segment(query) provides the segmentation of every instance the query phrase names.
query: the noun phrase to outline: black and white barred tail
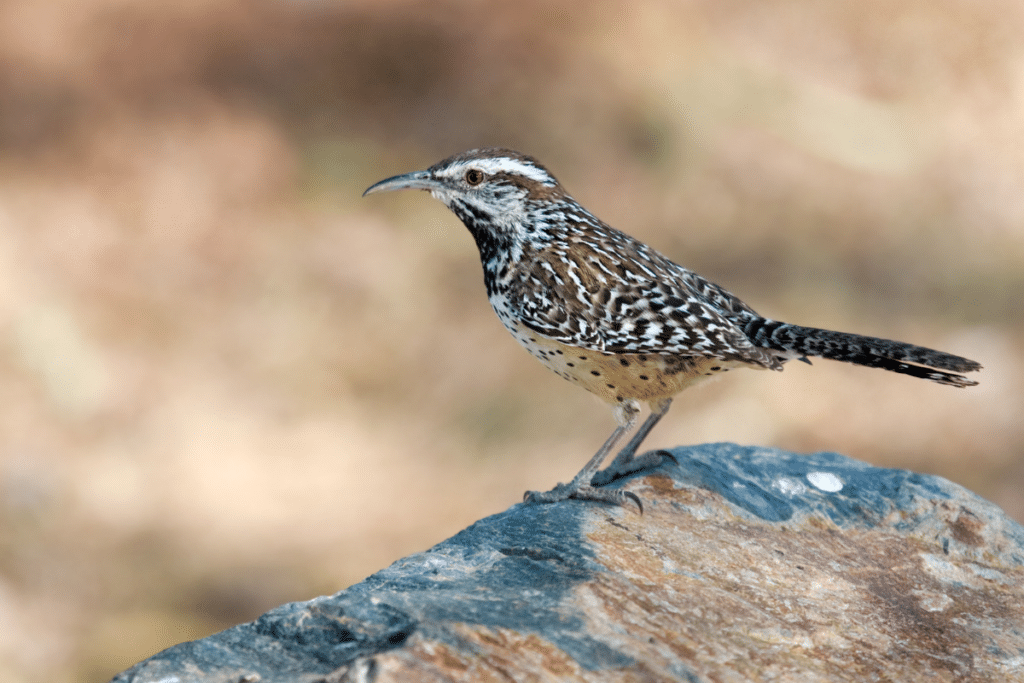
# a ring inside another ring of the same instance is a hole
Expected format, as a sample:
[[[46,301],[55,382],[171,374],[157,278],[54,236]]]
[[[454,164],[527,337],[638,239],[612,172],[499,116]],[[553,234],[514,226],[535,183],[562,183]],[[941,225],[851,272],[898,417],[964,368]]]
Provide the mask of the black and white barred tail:
[[[979,370],[982,366],[975,361],[940,351],[896,341],[847,333],[800,326],[761,318],[753,318],[743,326],[744,333],[758,347],[782,352],[791,357],[812,356],[883,369],[956,387],[974,386],[979,383],[961,375],[941,371],[970,372]]]

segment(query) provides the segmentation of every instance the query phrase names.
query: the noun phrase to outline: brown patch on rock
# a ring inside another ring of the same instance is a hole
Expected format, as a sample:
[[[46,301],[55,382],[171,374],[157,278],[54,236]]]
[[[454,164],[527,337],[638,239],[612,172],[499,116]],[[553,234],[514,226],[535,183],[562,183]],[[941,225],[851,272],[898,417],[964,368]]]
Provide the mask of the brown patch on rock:
[[[616,524],[596,524],[590,536],[609,572],[581,589],[580,604],[587,607],[595,630],[611,640],[624,631],[647,663],[686,660],[699,680],[719,680],[736,674],[758,680],[788,680],[787,671],[819,672],[820,680],[943,680],[947,681],[1006,680],[1007,671],[984,651],[1019,652],[1024,645],[1024,570],[1020,567],[986,567],[944,554],[940,540],[929,544],[890,528],[843,530],[819,516],[785,525],[737,519],[720,497],[664,485],[667,478],[649,477],[635,492],[649,502],[644,516],[619,516]],[[950,528],[959,543],[977,544],[980,518],[963,508]]]

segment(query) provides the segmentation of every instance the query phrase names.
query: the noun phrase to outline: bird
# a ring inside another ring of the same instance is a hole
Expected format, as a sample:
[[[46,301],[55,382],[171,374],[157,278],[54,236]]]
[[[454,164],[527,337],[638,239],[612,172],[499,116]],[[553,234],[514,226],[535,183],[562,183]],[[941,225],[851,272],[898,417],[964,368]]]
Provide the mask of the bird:
[[[550,370],[610,403],[618,426],[573,479],[544,492],[526,491],[523,502],[540,505],[571,499],[623,505],[631,499],[643,514],[640,497],[606,485],[630,474],[659,466],[670,453],[661,450],[637,456],[638,447],[667,412],[676,394],[730,369],[745,368],[781,371],[786,361],[817,357],[882,369],[960,388],[978,384],[960,374],[982,369],[978,361],[898,341],[791,324],[763,317],[741,299],[634,238],[606,224],[572,198],[554,176],[535,158],[510,149],[491,147],[457,153],[423,170],[390,177],[370,186],[362,195],[407,189],[425,190],[446,205],[467,227],[479,251],[487,297],[499,320],[518,342]],[[635,425],[644,405],[650,414],[604,470],[599,468]]]

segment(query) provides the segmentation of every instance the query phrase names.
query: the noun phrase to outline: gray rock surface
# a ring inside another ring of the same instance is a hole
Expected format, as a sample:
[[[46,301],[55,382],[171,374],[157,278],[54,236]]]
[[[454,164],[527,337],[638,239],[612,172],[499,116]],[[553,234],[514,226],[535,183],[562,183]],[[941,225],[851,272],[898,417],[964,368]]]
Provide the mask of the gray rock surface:
[[[670,451],[676,457],[655,473],[627,480],[624,485],[645,500],[645,512],[574,501],[542,506],[518,506],[482,520],[424,553],[411,555],[336,595],[278,607],[255,621],[161,652],[114,678],[119,683],[215,681],[547,681],[1024,681],[1024,529],[992,504],[942,478],[870,466],[830,452],[804,456],[765,448],[711,444]]]

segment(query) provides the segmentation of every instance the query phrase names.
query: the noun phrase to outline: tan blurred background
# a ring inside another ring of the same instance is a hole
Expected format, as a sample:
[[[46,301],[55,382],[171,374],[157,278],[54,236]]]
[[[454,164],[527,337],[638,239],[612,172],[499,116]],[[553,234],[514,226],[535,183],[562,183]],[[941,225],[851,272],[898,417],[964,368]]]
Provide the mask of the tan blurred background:
[[[277,604],[340,590],[393,561],[575,473],[613,427],[609,409],[535,363],[503,330],[486,302],[475,245],[455,217],[423,193],[359,198],[369,183],[477,145],[509,145],[540,157],[586,207],[780,319],[913,341],[982,361],[981,387],[964,391],[837,363],[791,364],[785,373],[740,373],[680,397],[648,446],[728,440],[804,451],[833,450],[877,464],[935,473],[962,483],[1024,520],[1024,351],[1024,6],[1014,0],[657,1],[632,3],[129,0],[7,0],[0,8],[0,682],[98,681],[169,645],[252,619]]]

